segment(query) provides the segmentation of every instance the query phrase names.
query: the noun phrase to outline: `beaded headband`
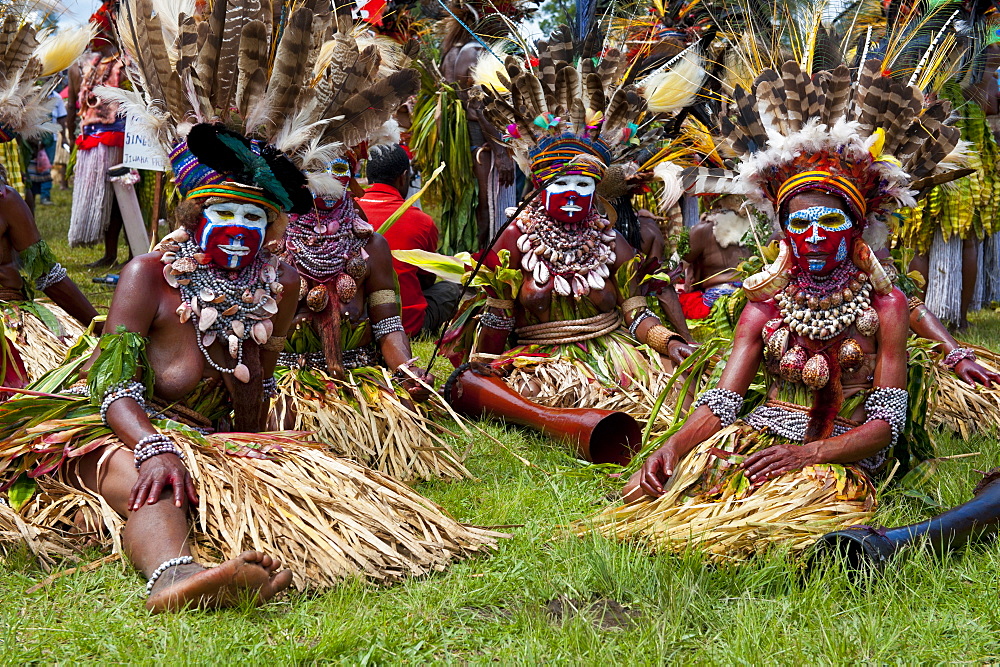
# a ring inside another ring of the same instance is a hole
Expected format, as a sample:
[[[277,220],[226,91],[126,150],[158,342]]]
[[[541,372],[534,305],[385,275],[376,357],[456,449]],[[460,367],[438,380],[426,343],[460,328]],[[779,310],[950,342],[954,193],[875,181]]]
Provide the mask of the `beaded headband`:
[[[791,198],[800,193],[811,190],[819,190],[838,197],[847,203],[855,220],[863,221],[867,212],[866,201],[853,181],[841,176],[836,176],[828,171],[805,171],[790,177],[782,183],[778,189],[775,201],[775,207],[778,212]]]
[[[611,161],[611,149],[602,139],[588,140],[572,135],[566,134],[559,137],[540,141],[536,150],[529,153],[531,171],[536,182],[542,183],[557,174],[590,176],[599,182],[604,176],[607,166]]]
[[[186,197],[188,199],[208,199],[212,198],[235,199],[250,201],[260,205],[266,209],[269,220],[273,220],[280,215],[281,209],[278,204],[266,196],[262,189],[234,182],[224,182],[216,184],[200,186],[189,191]]]
[[[223,175],[200,162],[190,150],[186,140],[183,140],[169,152],[169,158],[175,177],[175,185],[179,192],[184,196],[193,189],[202,186],[221,183],[225,180]]]

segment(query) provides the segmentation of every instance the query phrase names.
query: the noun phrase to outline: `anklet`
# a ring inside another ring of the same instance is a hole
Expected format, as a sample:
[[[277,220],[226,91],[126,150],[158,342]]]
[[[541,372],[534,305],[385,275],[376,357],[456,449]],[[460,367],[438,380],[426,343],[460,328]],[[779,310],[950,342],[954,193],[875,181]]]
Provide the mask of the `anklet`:
[[[149,579],[146,586],[146,596],[149,597],[151,591],[159,577],[167,570],[178,565],[191,564],[194,560],[192,556],[183,556],[170,559],[161,564],[152,574]]]

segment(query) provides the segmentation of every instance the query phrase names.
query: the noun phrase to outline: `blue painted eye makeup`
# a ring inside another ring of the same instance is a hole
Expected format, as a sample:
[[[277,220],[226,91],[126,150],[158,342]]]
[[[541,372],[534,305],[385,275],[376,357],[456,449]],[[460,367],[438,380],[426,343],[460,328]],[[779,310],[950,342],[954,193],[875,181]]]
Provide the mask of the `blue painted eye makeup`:
[[[819,206],[814,206],[789,214],[787,226],[792,233],[803,233],[814,225],[826,231],[835,232],[847,230],[852,227],[853,223],[841,209]]]

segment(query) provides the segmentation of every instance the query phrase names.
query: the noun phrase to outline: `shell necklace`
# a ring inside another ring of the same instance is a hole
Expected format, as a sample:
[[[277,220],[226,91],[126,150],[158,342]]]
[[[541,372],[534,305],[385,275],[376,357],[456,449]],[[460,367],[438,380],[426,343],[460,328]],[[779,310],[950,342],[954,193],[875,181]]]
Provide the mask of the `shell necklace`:
[[[368,268],[363,249],[374,232],[373,227],[356,213],[352,199],[346,196],[332,205],[324,200],[324,205],[300,216],[292,216],[285,234],[285,245],[289,261],[305,276],[320,284],[308,291],[307,304],[315,313],[325,309],[329,299],[326,283],[333,282],[339,301],[346,303],[353,299],[357,291],[357,284],[367,276]]]
[[[516,244],[522,255],[521,264],[523,269],[531,274],[537,286],[542,287],[552,278],[554,291],[561,296],[580,298],[589,294],[591,290],[603,290],[616,256],[614,251],[615,235],[613,223],[592,211],[586,220],[576,223],[562,223],[551,218],[540,204],[532,203],[517,217],[516,224],[522,233]]]
[[[169,285],[180,290],[181,303],[176,312],[181,323],[191,320],[195,326],[197,344],[208,364],[220,373],[231,374],[242,383],[250,382],[249,370],[243,362],[243,341],[252,337],[257,344],[264,344],[272,336],[273,324],[270,318],[278,312],[277,301],[281,298],[283,287],[277,280],[278,258],[263,249],[251,264],[239,270],[229,271],[220,269],[214,265],[200,247],[195,244],[186,230],[180,228],[163,239],[155,248],[163,252],[164,277]],[[236,362],[233,368],[220,367],[211,357],[207,349],[218,340],[226,341],[230,358]]]
[[[764,358],[770,369],[789,382],[801,382],[817,391],[825,387],[830,377],[829,360],[837,362],[843,371],[853,372],[859,369],[864,360],[864,353],[857,341],[849,337],[838,343],[833,340],[854,324],[863,336],[874,336],[879,327],[879,318],[876,310],[870,306],[871,287],[868,275],[849,262],[845,262],[824,280],[807,274],[794,275],[786,289],[775,297],[782,316],[768,322],[762,332],[765,343]],[[800,345],[790,346],[792,340],[791,331],[814,341],[831,341],[812,354]]]

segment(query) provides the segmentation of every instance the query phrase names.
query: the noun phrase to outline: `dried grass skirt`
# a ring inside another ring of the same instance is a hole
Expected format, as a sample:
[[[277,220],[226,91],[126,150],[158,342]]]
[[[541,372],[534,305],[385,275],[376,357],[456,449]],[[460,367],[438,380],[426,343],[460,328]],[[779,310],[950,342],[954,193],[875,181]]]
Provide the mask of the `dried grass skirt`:
[[[958,434],[965,439],[989,426],[1000,426],[1000,387],[972,386],[960,379],[952,370],[935,363],[931,380],[934,385],[928,410],[928,426],[934,428],[943,428]],[[964,347],[974,349],[978,363],[994,371],[1000,372],[1000,355],[986,348],[965,343],[959,343]]]
[[[281,433],[245,434],[215,434],[204,438],[183,429],[169,432],[186,452],[186,463],[197,485],[200,501],[193,518],[192,548],[198,561],[217,564],[252,548],[280,558],[293,573],[298,590],[330,587],[347,578],[360,576],[382,585],[444,569],[452,562],[493,548],[501,534],[459,523],[447,515],[440,507],[394,479],[325,452],[321,445],[301,443],[301,434]],[[16,511],[0,503],[0,539],[24,540],[44,565],[81,547],[80,528],[121,552],[120,534],[124,522],[98,495],[68,487],[65,479],[38,477],[39,491]],[[248,443],[259,450],[273,448],[266,459],[244,457]],[[123,447],[113,436],[103,443],[109,447]]]
[[[832,464],[816,465],[782,475],[753,488],[736,464],[752,452],[787,441],[759,431],[739,420],[699,445],[678,464],[661,497],[613,507],[573,526],[574,532],[580,536],[593,533],[622,540],[643,542],[654,552],[682,552],[692,549],[703,552],[711,561],[737,561],[744,560],[774,545],[784,545],[794,552],[801,552],[824,533],[851,525],[866,523],[872,515],[875,504],[874,489],[866,476],[855,467]]]
[[[295,370],[281,368],[277,374],[279,395],[275,401],[273,411],[278,423],[298,430],[314,432],[316,441],[327,443],[331,453],[349,458],[402,481],[472,477],[462,463],[465,456],[454,451],[444,437],[457,435],[430,418],[452,417],[464,429],[464,423],[435,392],[426,405],[415,405],[396,394],[390,374],[383,367],[367,367],[348,372],[347,381],[335,380],[319,369]]]
[[[18,302],[10,301],[0,304],[0,312],[3,318],[3,326],[8,339],[12,341],[25,365],[29,381],[35,381],[47,372],[63,363],[69,348],[86,332],[79,322],[58,306],[50,302]],[[50,320],[48,324],[39,317],[39,313]]]
[[[122,161],[123,155],[123,147],[100,144],[91,149],[78,149],[74,177],[73,196],[68,240],[71,247],[86,246],[102,241],[109,224],[112,205],[113,189],[108,176],[108,169]]]

